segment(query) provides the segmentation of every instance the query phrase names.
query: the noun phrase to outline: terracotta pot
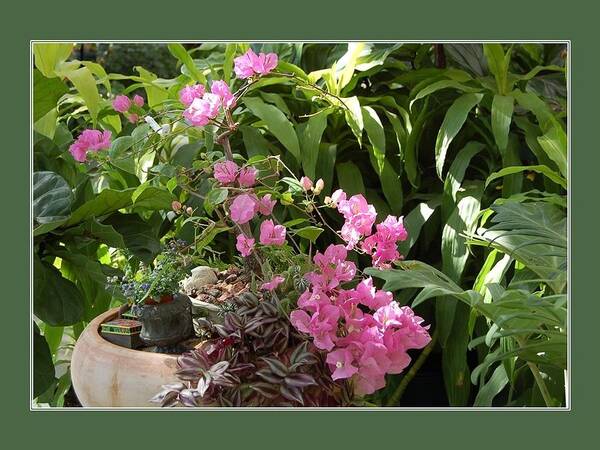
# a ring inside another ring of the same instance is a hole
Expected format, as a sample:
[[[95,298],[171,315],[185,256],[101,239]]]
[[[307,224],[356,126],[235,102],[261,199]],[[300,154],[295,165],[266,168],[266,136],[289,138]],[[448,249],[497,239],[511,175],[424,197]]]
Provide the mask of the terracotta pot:
[[[177,382],[175,374],[177,367],[177,355],[162,354],[129,349],[115,345],[102,338],[99,333],[100,324],[115,319],[118,314],[118,307],[96,317],[84,330],[77,341],[72,355],[71,366],[72,383],[79,400],[84,407],[157,407],[158,405],[148,401],[161,390],[161,385]]]

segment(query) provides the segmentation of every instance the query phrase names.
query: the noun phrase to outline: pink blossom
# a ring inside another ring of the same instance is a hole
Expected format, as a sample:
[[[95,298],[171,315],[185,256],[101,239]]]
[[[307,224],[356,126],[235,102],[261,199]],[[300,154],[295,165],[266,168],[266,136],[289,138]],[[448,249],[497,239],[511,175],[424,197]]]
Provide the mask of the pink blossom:
[[[306,192],[312,189],[313,187],[313,183],[311,179],[309,177],[303,176],[300,180],[300,184],[301,184],[305,192]]]
[[[247,236],[243,234],[238,234],[236,242],[236,248],[240,253],[244,257],[248,257],[252,252],[254,248],[255,243],[255,239]]]
[[[221,102],[221,98],[217,95],[210,93],[205,93],[202,98],[195,98],[186,110],[184,111],[183,115],[193,126],[205,126],[218,115]]]
[[[295,328],[301,331],[312,335],[314,339],[314,343],[317,348],[330,351],[335,345],[334,341],[336,340],[337,325],[340,314],[338,307],[331,305],[323,305],[320,309],[311,316],[302,310],[294,310],[290,315],[290,321]]]
[[[90,129],[86,129],[80,134],[75,142],[70,146],[69,151],[77,162],[85,162],[87,158],[87,151],[96,152],[102,149],[108,149],[111,144],[111,131],[106,131],[102,132],[98,130]]]
[[[143,107],[145,102],[143,97],[139,95],[136,94],[133,98],[133,103],[139,107]]]
[[[259,204],[259,213],[265,216],[271,215],[274,207],[276,203],[276,200],[271,200],[271,194],[266,194],[260,199]]]
[[[341,349],[338,349],[331,352],[327,355],[326,361],[332,371],[332,379],[334,380],[350,378],[356,373],[358,372],[358,368],[352,365],[354,358],[351,351],[345,348]]]
[[[369,278],[362,280],[351,293],[352,298],[358,302],[374,310],[389,304],[392,301],[393,297],[391,293],[386,291],[376,289],[373,285],[373,281],[370,276]]]
[[[179,98],[181,102],[187,107],[189,107],[195,99],[201,99],[205,92],[205,86],[200,84],[196,84],[191,86],[186,86],[179,91]]]
[[[213,82],[211,86],[211,92],[217,95],[221,98],[222,106],[225,108],[232,108],[235,104],[235,98],[231,92],[226,82],[222,80],[218,80]]]
[[[260,226],[260,243],[264,245],[271,245],[280,246],[284,244],[286,236],[286,228],[281,225],[274,225],[273,221],[270,219],[262,222]]]
[[[129,122],[134,124],[138,122],[139,120],[139,116],[136,114],[129,114],[129,116],[127,118]]]
[[[397,243],[406,240],[408,235],[403,225],[402,218],[398,218],[390,215],[382,222],[376,225],[376,233],[368,237],[361,243],[361,247],[364,251],[372,256],[372,263],[374,267],[382,268],[386,268],[390,267],[390,263],[401,258],[397,248]]]
[[[323,254],[319,252],[315,255],[314,262],[319,270],[315,272],[306,273],[306,278],[313,284],[324,290],[328,290],[336,288],[340,283],[352,280],[356,272],[356,267],[354,263],[346,261],[347,251],[343,245],[329,245]]]
[[[112,105],[115,111],[122,113],[127,112],[131,105],[131,103],[130,99],[127,96],[123,95],[119,95],[113,100]]]
[[[346,201],[346,193],[340,189],[334,191],[331,196],[332,206],[337,207],[338,204],[343,201]]]
[[[238,176],[239,172],[239,166],[234,162],[229,160],[222,162],[214,164],[214,178],[222,184],[226,185],[231,184],[235,182]]]
[[[354,247],[363,236],[367,236],[371,234],[373,225],[377,214],[374,207],[368,203],[362,194],[357,194],[346,200],[341,199],[341,194],[337,203],[338,211],[344,215],[345,222],[341,230],[341,236],[347,243],[346,248],[350,249]]]
[[[259,171],[253,167],[245,167],[240,170],[238,177],[238,181],[241,187],[253,187],[256,182],[256,178]]]
[[[272,291],[276,289],[279,285],[285,281],[284,277],[277,275],[279,276],[275,276],[268,282],[266,282],[261,285],[261,289],[263,290]]]
[[[256,214],[258,210],[258,201],[254,195],[242,194],[235,197],[230,207],[230,215],[232,220],[236,223],[241,225],[250,221]],[[261,244],[262,242],[262,233],[261,235]]]
[[[278,65],[278,58],[276,54],[272,53],[267,54],[261,53],[257,56],[250,48],[246,53],[234,59],[234,70],[238,78],[243,79],[249,78],[255,74],[264,75],[272,71]]]

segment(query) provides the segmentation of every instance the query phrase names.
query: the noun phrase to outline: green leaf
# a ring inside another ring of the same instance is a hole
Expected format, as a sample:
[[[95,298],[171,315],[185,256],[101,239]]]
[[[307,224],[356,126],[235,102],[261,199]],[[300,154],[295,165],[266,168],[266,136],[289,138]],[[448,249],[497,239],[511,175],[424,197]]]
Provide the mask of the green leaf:
[[[75,70],[66,70],[58,72],[61,76],[68,78],[78,91],[88,109],[93,121],[97,118],[102,100],[98,92],[96,81],[88,67],[82,67]]]
[[[481,89],[468,86],[461,83],[455,80],[440,80],[429,85],[420,90],[411,101],[409,104],[409,109],[412,109],[413,104],[417,101],[430,95],[440,90],[451,88],[462,91],[468,93],[476,93],[481,91]]]
[[[316,175],[316,168],[319,155],[319,149],[323,133],[327,125],[327,121],[328,115],[333,111],[330,109],[321,111],[317,114],[309,118],[300,137],[300,141],[302,152],[302,167],[305,174],[311,179],[315,179]]]
[[[565,179],[568,175],[567,158],[567,142],[566,135],[559,127],[554,127],[537,139],[539,143],[550,159],[556,163],[561,173]]]
[[[122,136],[115,139],[112,143],[108,153],[111,164],[131,174],[135,174],[136,168],[134,157],[129,152],[134,143],[134,138],[130,136]]]
[[[509,96],[495,95],[493,99],[491,116],[492,130],[496,144],[501,153],[505,152],[508,143],[508,139],[514,106],[514,98]]]
[[[433,199],[419,204],[404,218],[403,223],[408,234],[407,240],[399,243],[398,250],[403,255],[407,255],[418,239],[421,229],[433,214],[436,208],[440,205],[440,200],[438,196]]]
[[[55,70],[59,64],[67,60],[71,53],[74,45],[70,43],[34,43],[33,48],[36,68],[47,78],[53,78],[57,76]]]
[[[247,107],[251,110],[253,114],[263,120],[266,124],[267,128],[284,146],[296,159],[299,163],[301,161],[300,148],[297,135],[292,124],[279,109],[274,106],[266,104],[260,99],[256,97],[246,97],[243,101]]]
[[[53,326],[65,326],[75,324],[83,319],[83,299],[77,287],[70,281],[64,278],[56,268],[36,257],[34,260],[34,311],[35,315],[45,322]]]
[[[442,368],[447,395],[450,406],[466,406],[469,400],[470,388],[470,371],[467,359],[468,344],[470,339],[468,330],[469,308],[462,303],[457,305],[453,320],[451,333],[446,342],[442,355]],[[438,300],[438,307],[443,300]]]
[[[34,72],[34,80],[33,93],[34,97],[33,112],[33,121],[36,122],[56,107],[58,101],[64,94],[68,92],[68,87],[64,82],[57,78],[50,78],[44,77],[37,68]]]
[[[336,170],[338,179],[338,183],[341,189],[342,189],[349,195],[354,195],[360,193],[364,193],[365,189],[361,172],[355,164],[351,162],[336,164]]]
[[[527,171],[531,171],[543,174],[549,179],[554,182],[566,189],[567,187],[567,182],[564,178],[554,171],[544,165],[535,165],[531,166],[520,166],[506,167],[497,172],[492,173],[487,179],[485,183],[486,188],[493,180],[509,175],[521,172]]]
[[[169,43],[168,48],[172,55],[184,64],[184,65],[188,70],[193,79],[198,82],[204,84],[208,83],[205,76],[200,72],[194,63],[192,58],[182,44],[176,43]]]
[[[105,189],[92,199],[85,203],[74,211],[65,226],[71,226],[79,223],[91,218],[103,216],[132,205],[132,195],[135,190],[134,188],[119,191],[110,189]]]
[[[55,380],[55,371],[51,353],[48,344],[44,338],[39,332],[37,325],[34,324],[33,345],[33,397],[36,398],[42,394],[51,387]]]
[[[436,171],[440,179],[442,179],[442,173],[445,160],[446,154],[451,142],[458,133],[464,124],[471,109],[481,101],[483,94],[468,93],[462,96],[457,99],[448,110],[438,133],[435,146],[436,166]]]
[[[478,142],[470,141],[457,154],[451,165],[444,182],[444,190],[442,202],[442,217],[444,222],[455,206],[456,196],[462,183],[466,169],[468,168],[473,157],[483,149],[484,145]]]
[[[357,140],[360,146],[362,146],[362,134],[364,126],[361,106],[358,98],[356,96],[348,98],[341,99],[348,109],[344,109],[344,113],[346,121]]]
[[[307,239],[314,243],[316,242],[316,240],[324,230],[321,228],[313,226],[307,226],[297,230],[294,230],[295,234],[299,236]]]
[[[159,77],[140,66],[136,66],[135,69],[140,75],[144,83],[144,88],[146,92],[148,100],[148,104],[151,108],[155,108],[161,105],[164,101],[168,99],[169,94],[166,89],[158,85],[155,81]]]
[[[348,43],[348,49],[345,55],[337,63],[344,67],[340,76],[339,75],[337,90],[338,93],[349,83],[353,75],[358,58],[365,49],[365,43],[353,42],[355,43]]]
[[[211,214],[215,207],[220,204],[224,202],[227,198],[228,194],[228,188],[215,188],[208,192],[205,198],[204,203],[204,207],[207,212]]]
[[[511,51],[509,50],[506,55],[505,55],[501,44],[483,44],[483,49],[490,71],[494,74],[499,94],[504,95],[508,93],[511,87],[508,80],[509,76],[508,72],[510,60]]]
[[[62,177],[53,172],[45,171],[33,173],[33,218],[37,224],[58,224],[57,227],[68,218],[70,214],[73,195],[70,187]]]

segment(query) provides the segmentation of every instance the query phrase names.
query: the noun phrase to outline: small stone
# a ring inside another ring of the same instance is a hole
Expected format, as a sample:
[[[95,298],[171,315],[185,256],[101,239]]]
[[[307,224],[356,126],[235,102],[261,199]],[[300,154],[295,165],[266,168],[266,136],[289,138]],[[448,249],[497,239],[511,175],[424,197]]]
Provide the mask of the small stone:
[[[207,285],[216,283],[218,280],[214,270],[212,268],[205,266],[199,266],[191,270],[191,276],[185,279],[182,284],[184,292],[188,294],[192,293],[194,289],[199,293],[201,288]]]

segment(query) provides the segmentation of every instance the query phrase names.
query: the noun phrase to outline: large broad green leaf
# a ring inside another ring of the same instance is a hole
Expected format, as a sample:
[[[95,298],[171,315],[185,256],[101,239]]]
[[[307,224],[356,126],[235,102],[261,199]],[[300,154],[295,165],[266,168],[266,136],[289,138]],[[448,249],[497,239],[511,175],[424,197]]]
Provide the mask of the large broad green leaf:
[[[568,175],[567,158],[567,141],[566,134],[558,127],[554,127],[546,133],[538,138],[539,143],[550,159],[552,159],[557,165],[561,173],[565,179]]]
[[[247,153],[248,159],[258,155],[267,156],[271,155],[269,149],[271,145],[258,129],[248,126],[241,125],[240,129],[242,133],[244,143],[244,147]]]
[[[73,199],[73,195],[70,187],[65,180],[54,172],[44,171],[33,173],[33,217],[36,224],[36,229],[43,225],[45,233],[61,225],[69,216]]]
[[[338,78],[337,94],[350,82],[350,81],[354,73],[355,67],[358,59],[363,53],[367,54],[370,52],[365,43],[354,42],[348,44],[348,50],[344,56],[337,62],[337,67],[342,68],[341,73]]]
[[[254,115],[262,119],[265,123],[268,129],[284,146],[296,159],[299,163],[302,160],[300,152],[300,147],[296,133],[292,124],[277,107],[264,103],[260,98],[254,97],[246,97],[244,100],[245,105],[251,110]]]
[[[131,136],[122,136],[113,140],[113,141],[109,150],[109,160],[114,166],[134,175],[136,170],[135,160],[130,151],[134,143],[134,138]]]
[[[34,311],[35,315],[45,322],[53,326],[63,326],[72,325],[82,320],[84,311],[83,304],[83,299],[80,292],[72,282],[64,278],[56,268],[36,257],[34,260]]]
[[[300,138],[302,153],[302,167],[306,175],[311,179],[315,179],[317,162],[319,157],[319,149],[323,133],[327,125],[327,117],[333,111],[330,109],[320,111],[318,114],[311,117],[306,124]]]
[[[47,78],[53,78],[57,76],[55,69],[70,56],[73,48],[73,43],[34,43],[33,48],[36,68]]]
[[[436,171],[441,180],[442,178],[442,173],[445,160],[446,154],[451,142],[461,129],[471,109],[481,101],[483,94],[469,93],[460,97],[451,105],[446,114],[437,136],[435,148],[436,164]]]
[[[494,398],[501,392],[508,383],[508,377],[504,366],[501,364],[496,368],[488,381],[480,387],[473,406],[480,407],[490,407]]]
[[[567,278],[567,224],[565,210],[547,202],[530,202],[522,203],[514,201],[509,201],[502,204],[492,206],[491,209],[496,213],[491,220],[492,225],[487,228],[480,228],[475,238],[489,243],[493,247],[521,262],[545,280],[556,293],[562,293],[565,287]]]
[[[508,139],[514,106],[514,98],[510,96],[495,95],[492,102],[492,111],[491,116],[492,126],[492,130],[496,144],[501,153],[505,151],[508,143]]]
[[[51,353],[48,344],[44,338],[40,333],[38,327],[34,323],[33,348],[33,397],[36,398],[47,390],[48,390],[55,380],[55,372]]]
[[[182,62],[187,69],[194,80],[205,85],[207,81],[205,77],[198,69],[194,63],[192,58],[187,51],[181,44],[177,43],[169,43],[168,48],[172,55]]]
[[[114,248],[124,248],[125,244],[122,235],[115,230],[112,226],[103,224],[99,222],[95,219],[91,219],[77,226],[69,228],[61,235],[65,237],[86,237],[94,239],[107,245]]]
[[[50,78],[44,77],[37,68],[34,72],[34,81],[33,92],[34,96],[33,113],[33,121],[36,122],[56,107],[58,100],[68,91],[68,87],[64,82],[57,78]]]
[[[157,231],[155,228],[146,222],[138,214],[126,214],[116,213],[107,218],[103,223],[112,227],[123,237],[125,243],[125,247],[135,255],[139,259],[145,263],[150,264],[161,250],[161,246]]]
[[[167,90],[163,87],[158,85],[155,81],[158,77],[154,74],[150,72],[142,67],[136,65],[135,69],[139,74],[144,84],[144,88],[146,92],[148,100],[148,104],[152,109],[162,104],[168,98],[169,94]]]

